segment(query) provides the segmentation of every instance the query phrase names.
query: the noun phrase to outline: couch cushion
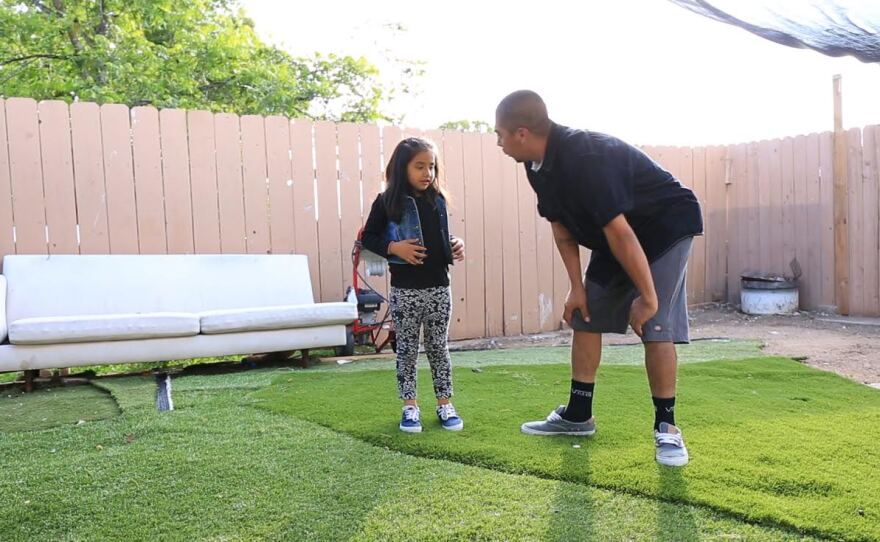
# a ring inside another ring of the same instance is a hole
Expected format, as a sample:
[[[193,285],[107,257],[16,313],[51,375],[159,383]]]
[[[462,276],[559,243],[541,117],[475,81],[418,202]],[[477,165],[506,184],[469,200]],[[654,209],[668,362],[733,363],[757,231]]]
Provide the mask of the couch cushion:
[[[3,273],[8,281],[6,316],[9,322],[25,318],[167,312],[196,314],[205,311],[284,305],[306,304],[314,301],[307,256],[303,255],[281,254],[221,254],[115,255],[8,255],[3,257]]]
[[[207,311],[200,314],[201,334],[214,334],[307,327],[352,323],[357,317],[357,304],[343,302],[259,307],[255,308]]]
[[[9,324],[9,339],[12,344],[46,344],[141,339],[192,336],[199,334],[199,320],[197,315],[190,313],[157,312],[153,313],[44,317],[20,319]]]

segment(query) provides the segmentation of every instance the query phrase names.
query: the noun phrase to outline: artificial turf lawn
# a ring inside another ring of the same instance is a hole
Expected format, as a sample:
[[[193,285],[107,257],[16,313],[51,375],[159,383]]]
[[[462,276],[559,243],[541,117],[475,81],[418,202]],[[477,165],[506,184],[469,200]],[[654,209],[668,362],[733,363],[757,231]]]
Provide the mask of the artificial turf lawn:
[[[55,387],[37,390],[30,394],[24,394],[20,388],[6,387],[0,393],[0,433],[34,430],[98,420],[116,416],[121,412],[112,397],[107,393],[95,387],[86,385],[71,387]]]
[[[401,454],[293,417],[256,408],[252,390],[287,372],[260,370],[245,373],[177,378],[174,385],[177,410],[158,414],[153,408],[155,385],[152,378],[136,377],[98,380],[97,385],[113,393],[124,413],[111,419],[30,432],[0,433],[0,500],[5,504],[0,525],[3,540],[323,540],[390,541],[487,540],[741,540],[774,541],[812,540],[792,531],[745,523],[711,509],[664,502],[573,483],[512,474]],[[79,386],[72,393],[88,396],[88,386]],[[325,379],[334,379],[338,374],[323,373]]]
[[[566,365],[531,365],[458,368],[455,372],[455,403],[466,424],[461,433],[443,432],[433,413],[429,375],[424,369],[420,375],[425,433],[405,435],[396,429],[400,410],[393,371],[376,370],[333,374],[299,373],[282,376],[271,387],[255,394],[264,408],[314,422],[380,446],[418,456],[442,459],[514,473],[524,473],[677,502],[700,504],[750,520],[835,538],[880,540],[880,392],[780,357],[748,360],[689,364],[680,367],[677,415],[691,453],[691,464],[683,469],[660,468],[654,463],[651,433],[652,410],[643,367],[611,365],[601,367],[594,406],[599,430],[593,438],[527,436],[519,433],[521,422],[545,417],[550,410],[567,399],[569,371]]]

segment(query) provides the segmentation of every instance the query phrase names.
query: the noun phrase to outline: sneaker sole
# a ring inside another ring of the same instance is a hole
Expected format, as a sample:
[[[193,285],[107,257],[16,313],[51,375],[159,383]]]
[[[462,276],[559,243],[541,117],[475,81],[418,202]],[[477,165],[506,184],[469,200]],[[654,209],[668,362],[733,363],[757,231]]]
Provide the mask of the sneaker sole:
[[[459,431],[463,429],[463,422],[453,426],[445,426],[441,424],[441,427],[446,430],[453,431]]]
[[[664,466],[675,467],[681,467],[687,465],[689,462],[689,457],[675,458],[663,458],[655,456],[657,463]]]
[[[417,427],[407,427],[400,425],[399,428],[401,431],[409,433],[418,433],[422,432],[422,428],[421,426]]]
[[[531,435],[548,436],[560,435],[573,436],[592,436],[596,431],[595,429],[588,431],[578,431],[558,432],[560,431],[547,432],[533,429],[524,425],[520,427],[522,433]]]

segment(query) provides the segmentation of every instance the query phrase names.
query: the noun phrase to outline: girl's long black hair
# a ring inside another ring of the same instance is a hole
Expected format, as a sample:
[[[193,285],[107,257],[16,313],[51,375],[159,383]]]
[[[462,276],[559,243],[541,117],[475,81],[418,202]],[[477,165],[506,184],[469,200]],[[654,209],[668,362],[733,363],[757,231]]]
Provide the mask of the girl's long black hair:
[[[430,151],[435,155],[434,174],[434,179],[424,193],[432,204],[436,205],[436,199],[439,195],[448,201],[448,195],[440,180],[439,156],[435,145],[431,142],[421,138],[411,137],[402,140],[395,148],[386,167],[386,187],[383,198],[388,218],[397,222],[400,218],[403,210],[403,203],[405,196],[413,195],[408,179],[407,166],[416,154],[423,151]]]

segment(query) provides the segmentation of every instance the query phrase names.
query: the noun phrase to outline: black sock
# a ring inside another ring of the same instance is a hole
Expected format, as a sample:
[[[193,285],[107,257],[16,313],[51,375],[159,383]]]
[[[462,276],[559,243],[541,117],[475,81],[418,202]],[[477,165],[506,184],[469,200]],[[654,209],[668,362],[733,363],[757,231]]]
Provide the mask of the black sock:
[[[588,383],[572,380],[571,384],[570,399],[565,411],[562,416],[565,420],[573,422],[586,422],[592,415],[592,400],[595,383]]]
[[[675,401],[675,397],[667,398],[651,397],[655,408],[655,416],[654,429],[659,430],[660,423],[665,422],[671,425],[675,425],[674,413]]]

